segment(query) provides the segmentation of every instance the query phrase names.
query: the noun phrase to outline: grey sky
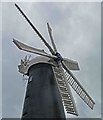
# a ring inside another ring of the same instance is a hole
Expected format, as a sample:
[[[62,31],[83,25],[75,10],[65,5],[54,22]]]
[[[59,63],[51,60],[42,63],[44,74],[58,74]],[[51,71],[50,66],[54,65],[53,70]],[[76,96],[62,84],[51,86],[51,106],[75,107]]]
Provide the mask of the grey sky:
[[[2,10],[1,5],[0,3],[0,67],[1,65],[0,70],[0,96],[2,96],[2,20],[1,22],[2,16],[2,12],[1,8]],[[3,108],[2,107],[2,99],[1,101],[2,97],[0,97],[1,98],[0,101],[0,108]],[[3,109],[0,109],[0,117],[1,119],[2,110]]]
[[[101,117],[101,3],[18,3],[23,10],[26,14],[36,26],[46,39],[50,42],[48,35],[46,26],[46,22],[49,22],[52,27],[53,31],[53,35],[58,49],[64,57],[71,58],[69,59],[77,60],[80,66],[80,72],[73,72],[84,87],[92,97],[95,101],[96,105],[93,111],[88,108],[77,95],[73,92],[77,106],[77,108],[79,113],[79,117],[89,117],[87,118]],[[35,47],[47,50],[43,44],[27,23],[14,6],[14,3],[2,3],[2,50],[3,54],[2,58],[3,62],[2,77],[3,77],[2,82],[3,94],[2,98],[3,117],[20,117],[22,109],[25,89],[26,84],[22,79],[22,75],[18,71],[17,66],[20,62],[20,59],[24,57],[25,55],[29,55],[29,53],[23,52],[18,50],[12,42],[12,38],[16,38],[21,41]],[[69,114],[67,117],[76,117]]]

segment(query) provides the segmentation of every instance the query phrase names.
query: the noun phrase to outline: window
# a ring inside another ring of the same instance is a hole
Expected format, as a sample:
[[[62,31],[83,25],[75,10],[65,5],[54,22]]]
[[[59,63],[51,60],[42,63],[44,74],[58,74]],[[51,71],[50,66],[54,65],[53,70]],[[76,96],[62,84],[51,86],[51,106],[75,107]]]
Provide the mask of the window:
[[[31,76],[30,75],[28,82],[28,83],[32,82],[33,77]]]

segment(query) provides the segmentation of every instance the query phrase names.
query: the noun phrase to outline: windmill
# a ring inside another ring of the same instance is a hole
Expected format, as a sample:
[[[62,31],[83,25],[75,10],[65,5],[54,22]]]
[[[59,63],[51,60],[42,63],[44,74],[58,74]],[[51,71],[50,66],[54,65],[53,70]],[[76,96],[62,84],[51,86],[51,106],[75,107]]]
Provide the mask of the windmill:
[[[52,45],[52,47],[49,45],[45,39],[37,29],[31,22],[21,9],[16,3],[15,5],[16,7],[29,24],[32,28],[37,34],[45,45],[49,50],[51,54],[49,54],[43,50],[37,49],[33,47],[27,45],[15,39],[13,39],[13,41],[17,47],[21,50],[36,54],[43,56],[42,59],[47,59],[48,63],[50,63],[52,67],[53,72],[57,85],[61,99],[66,111],[70,114],[77,115],[78,117],[78,113],[76,108],[75,101],[74,101],[70,87],[71,86],[74,90],[87,105],[92,109],[93,109],[95,102],[93,100],[82,86],[75,76],[73,74],[71,71],[72,70],[79,70],[78,62],[65,58],[64,59],[58,51],[54,42],[54,40],[52,34],[52,30],[48,22],[47,25],[47,26],[50,38]],[[32,60],[30,61],[26,56],[24,60],[21,60],[21,65],[17,66],[19,67],[19,72],[23,74],[23,75],[27,75],[28,73],[29,68],[33,65],[33,61]],[[37,60],[38,62],[38,59]]]

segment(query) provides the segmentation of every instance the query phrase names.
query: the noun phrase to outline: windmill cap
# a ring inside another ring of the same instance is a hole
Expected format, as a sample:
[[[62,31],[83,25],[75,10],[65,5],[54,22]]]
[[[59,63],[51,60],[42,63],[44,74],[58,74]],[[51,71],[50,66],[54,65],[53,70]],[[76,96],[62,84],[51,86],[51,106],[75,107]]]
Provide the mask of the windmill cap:
[[[19,65],[18,64],[19,72],[23,74],[28,75],[28,72],[30,68],[34,65],[42,63],[41,64],[43,63],[48,64],[54,66],[56,65],[52,63],[54,62],[49,58],[41,56],[37,56],[39,57],[36,57],[32,59],[28,62],[26,66],[25,66],[23,62]]]
[[[51,59],[47,57],[39,56],[37,57],[36,57],[30,60],[29,65],[30,68],[31,66],[39,63],[45,63],[50,64],[54,66],[56,65],[52,63],[54,62],[51,62]]]

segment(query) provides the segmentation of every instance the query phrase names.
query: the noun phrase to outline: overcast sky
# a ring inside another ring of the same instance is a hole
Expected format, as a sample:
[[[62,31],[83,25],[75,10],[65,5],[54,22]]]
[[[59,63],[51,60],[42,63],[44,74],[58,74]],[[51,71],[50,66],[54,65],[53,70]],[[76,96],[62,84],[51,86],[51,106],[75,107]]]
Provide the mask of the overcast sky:
[[[50,44],[50,42],[47,31],[46,24],[48,21],[52,27],[53,31],[53,35],[58,49],[64,58],[65,57],[78,61],[80,68],[80,72],[73,72],[78,79],[94,100],[96,104],[95,105],[94,110],[92,110],[86,105],[82,101],[72,90],[75,99],[80,119],[81,118],[100,118],[101,116],[101,3],[75,3],[77,2],[71,3],[52,3],[19,3],[18,4],[39,30],[47,40]],[[17,9],[15,8],[14,3],[8,3],[2,3],[2,55],[3,53],[2,60],[3,60],[2,65],[3,66],[2,73],[2,86],[3,90],[2,99],[2,103],[3,117],[15,117],[19,118],[21,115],[23,104],[24,97],[25,93],[26,83],[23,79],[22,75],[18,71],[17,67],[20,62],[20,59],[25,57],[25,55],[31,55],[25,52],[19,51],[12,41],[13,38],[16,38],[21,41],[36,48],[44,49],[48,51],[36,34],[34,33],[29,25],[19,13]],[[65,117],[76,117],[69,114]],[[32,55],[32,57],[36,57],[38,55]]]

